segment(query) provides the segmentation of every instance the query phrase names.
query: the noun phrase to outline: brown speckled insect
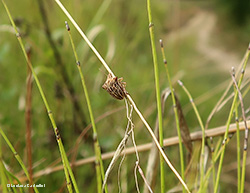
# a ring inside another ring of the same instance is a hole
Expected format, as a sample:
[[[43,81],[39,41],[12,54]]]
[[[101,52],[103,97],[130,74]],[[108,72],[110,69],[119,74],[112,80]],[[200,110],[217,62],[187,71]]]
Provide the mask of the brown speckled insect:
[[[103,89],[107,90],[108,93],[113,97],[119,100],[121,100],[129,93],[125,90],[126,84],[126,82],[122,82],[123,78],[121,78],[113,77],[111,73],[107,76],[107,79],[105,83],[102,86]]]

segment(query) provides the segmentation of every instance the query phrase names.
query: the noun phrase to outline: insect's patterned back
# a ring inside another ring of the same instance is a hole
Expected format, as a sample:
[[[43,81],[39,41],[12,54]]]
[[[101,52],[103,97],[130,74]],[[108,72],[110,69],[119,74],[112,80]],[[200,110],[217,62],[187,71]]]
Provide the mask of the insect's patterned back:
[[[126,83],[121,81],[123,80],[123,78],[119,78],[119,80],[117,77],[113,77],[112,74],[109,74],[106,81],[102,86],[103,89],[107,90],[108,93],[113,97],[119,100],[121,100],[128,94],[126,90],[125,91]]]

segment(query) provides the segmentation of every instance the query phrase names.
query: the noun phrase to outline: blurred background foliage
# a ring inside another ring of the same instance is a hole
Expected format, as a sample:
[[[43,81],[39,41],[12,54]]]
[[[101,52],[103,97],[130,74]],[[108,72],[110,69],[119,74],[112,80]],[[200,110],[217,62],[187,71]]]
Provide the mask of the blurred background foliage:
[[[166,47],[166,54],[175,90],[180,99],[189,126],[191,131],[200,130],[199,126],[188,99],[182,90],[176,83],[178,79],[182,80],[194,97],[204,123],[230,80],[230,71],[232,66],[238,66],[244,54],[249,42],[250,26],[250,0],[236,1],[232,0],[194,1],[152,0],[153,21],[155,25],[156,39],[162,38]],[[56,119],[66,150],[71,150],[81,132],[90,122],[86,104],[69,39],[64,22],[66,18],[54,1],[36,0],[38,1],[24,0],[20,1],[7,1],[9,8],[18,26],[26,46],[31,48],[31,60],[37,73]],[[151,126],[154,127],[156,116],[156,107],[154,75],[150,42],[148,28],[146,1],[104,0],[75,0],[67,1],[62,2],[91,40],[97,49],[107,62],[118,77],[123,77],[127,85],[127,90],[133,98]],[[25,105],[27,66],[25,60],[15,36],[4,8],[1,3],[0,11],[0,124],[26,163],[27,162],[25,138]],[[102,151],[106,152],[114,150],[123,136],[127,120],[123,101],[114,100],[100,87],[106,79],[107,73],[95,56],[69,22],[80,60],[86,83],[88,87],[95,118],[99,117],[108,112],[118,110],[97,123],[98,133]],[[34,173],[47,167],[59,157],[59,153],[53,131],[36,85],[33,83],[32,98],[32,138],[33,162],[35,166]],[[95,170],[93,163],[78,167],[74,170],[80,189],[86,192],[96,192]],[[55,192],[65,185],[63,171],[38,178],[38,183],[46,184],[46,189],[41,189],[41,192]],[[174,119],[170,100],[166,106],[166,114],[164,118],[164,137],[176,136],[176,132]],[[77,155],[77,159],[85,158],[93,155],[92,132],[90,131],[83,138]],[[133,179],[135,155],[127,157],[123,167],[127,174],[128,192],[135,192],[135,183]],[[137,144],[141,144],[152,141],[138,117],[134,116],[136,140]],[[14,173],[18,173],[20,168],[7,146],[3,145],[3,158]],[[209,127],[224,125],[226,120],[230,105],[228,104],[215,116]],[[225,176],[235,177],[237,171],[233,170],[222,175],[222,187],[229,192],[235,192],[236,188],[235,184],[228,180]],[[158,44],[158,60],[160,67],[160,83],[162,90],[168,86],[167,80]],[[168,155],[178,169],[180,169],[179,162],[178,146],[165,148]],[[114,168],[109,181],[111,192],[117,192],[117,168]],[[166,166],[167,174],[167,188],[173,187],[178,181]],[[145,171],[148,153],[140,153],[141,163]],[[226,164],[236,160],[236,154],[226,154]],[[247,109],[250,101],[244,101]],[[109,159],[104,162],[107,168]],[[250,178],[247,173],[248,184]],[[231,150],[236,152],[235,147]]]

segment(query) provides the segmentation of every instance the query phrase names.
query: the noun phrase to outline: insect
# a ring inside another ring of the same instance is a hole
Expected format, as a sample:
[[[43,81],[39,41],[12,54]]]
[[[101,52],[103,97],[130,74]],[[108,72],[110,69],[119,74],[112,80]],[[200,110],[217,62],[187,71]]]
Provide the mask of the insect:
[[[108,93],[113,97],[119,100],[121,100],[129,93],[125,90],[126,84],[126,82],[122,82],[123,78],[121,77],[122,78],[112,77],[114,76],[110,73],[109,73],[105,82],[102,86],[103,89],[107,90]]]

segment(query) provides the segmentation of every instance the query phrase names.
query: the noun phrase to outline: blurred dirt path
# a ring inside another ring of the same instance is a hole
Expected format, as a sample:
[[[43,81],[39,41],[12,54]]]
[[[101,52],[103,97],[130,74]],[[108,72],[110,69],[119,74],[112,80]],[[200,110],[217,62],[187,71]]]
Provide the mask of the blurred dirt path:
[[[241,59],[237,54],[228,52],[221,46],[214,45],[213,36],[214,36],[213,32],[216,26],[216,15],[212,13],[201,10],[195,14],[186,24],[182,26],[177,30],[173,31],[166,36],[167,40],[173,41],[184,38],[190,36],[197,36],[197,49],[200,53],[204,55],[204,60],[210,60],[218,64],[218,69],[222,70],[228,73],[231,71],[231,67],[233,66],[236,68],[240,65]],[[244,53],[242,53],[242,58]]]

